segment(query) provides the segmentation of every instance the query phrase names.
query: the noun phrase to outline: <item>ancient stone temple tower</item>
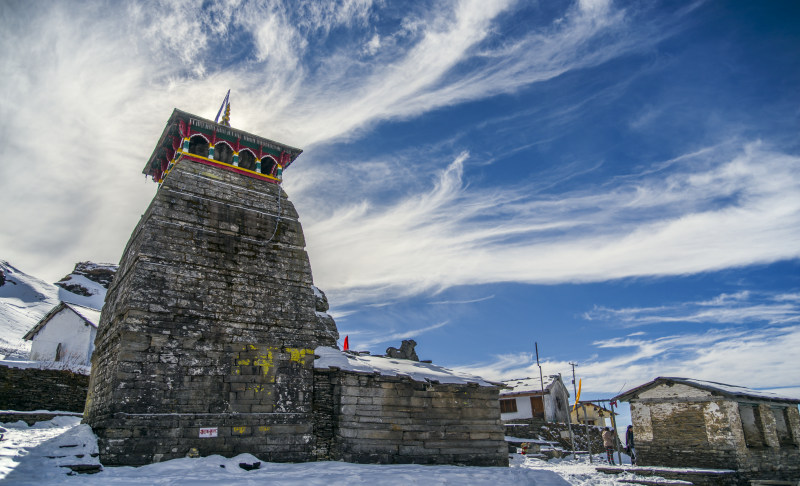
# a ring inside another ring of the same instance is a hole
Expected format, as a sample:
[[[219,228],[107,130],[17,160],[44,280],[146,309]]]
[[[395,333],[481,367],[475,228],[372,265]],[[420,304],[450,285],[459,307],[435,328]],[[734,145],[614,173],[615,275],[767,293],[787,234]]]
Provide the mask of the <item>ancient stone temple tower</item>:
[[[98,435],[102,463],[134,465],[181,457],[195,449],[201,455],[251,453],[271,462],[312,460],[314,441],[311,412],[314,349],[320,346],[336,346],[337,335],[334,322],[317,317],[311,270],[297,213],[280,185],[282,173],[302,151],[175,109],[143,171],[161,186],[132,234],[107,297],[98,332],[84,420]]]

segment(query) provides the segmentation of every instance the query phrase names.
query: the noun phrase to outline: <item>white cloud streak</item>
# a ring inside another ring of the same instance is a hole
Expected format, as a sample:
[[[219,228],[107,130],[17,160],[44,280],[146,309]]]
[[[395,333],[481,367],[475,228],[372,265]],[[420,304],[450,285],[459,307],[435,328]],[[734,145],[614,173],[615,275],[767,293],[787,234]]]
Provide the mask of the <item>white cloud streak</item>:
[[[664,166],[662,171],[633,174],[600,187],[590,187],[556,195],[540,195],[534,186],[498,189],[472,188],[464,180],[464,165],[470,159],[467,153],[459,154],[431,185],[385,206],[374,205],[365,201],[337,208],[334,214],[305,224],[317,280],[341,304],[434,291],[457,285],[505,282],[550,283],[603,281],[626,277],[680,275],[800,257],[800,157],[772,151],[758,143],[739,145],[737,151],[722,147],[701,151]]]
[[[678,323],[737,324],[758,323],[777,325],[800,322],[800,301],[792,298],[792,294],[771,294],[743,291],[733,294],[722,294],[710,300],[697,302],[689,302],[646,308],[629,308],[613,309],[597,305],[592,311],[583,314],[585,319],[606,321],[628,327],[643,325]]]
[[[215,2],[157,0],[127,4],[96,2],[38,5],[8,2],[0,5],[0,39],[5,47],[0,62],[4,76],[0,101],[1,177],[0,205],[15,211],[4,211],[0,225],[15,229],[0,236],[0,252],[29,271],[53,279],[81,258],[116,261],[129,233],[155,188],[144,185],[138,173],[173,106],[212,117],[223,93],[231,87],[235,125],[303,148],[332,139],[353,137],[381,120],[412,117],[446,106],[509,91],[608,59],[644,45],[645,31],[628,32],[623,43],[610,34],[624,28],[625,13],[608,7],[572,6],[553,24],[522,33],[506,44],[498,47],[493,30],[498,17],[518,6],[508,2],[458,1],[404,10],[394,32],[381,32],[376,42],[376,21],[395,13],[369,1],[309,2],[298,8],[294,2],[253,2],[238,0]],[[327,42],[336,34],[338,43]]]
[[[577,373],[587,394],[615,394],[642,384],[659,376],[674,376],[701,379],[760,389],[780,388],[787,396],[800,397],[796,392],[800,387],[800,365],[795,357],[797,347],[800,343],[800,325],[782,327],[771,327],[754,330],[739,328],[714,329],[703,332],[649,339],[616,338],[594,343],[600,350],[614,348],[615,355],[588,359],[578,363]],[[474,373],[489,379],[506,379],[525,376],[538,376],[538,368],[529,354],[495,356],[494,362],[455,367],[459,370]],[[567,378],[572,370],[567,362],[544,360],[542,364],[544,374],[561,374]]]
[[[398,332],[392,332],[386,335],[384,331],[377,332],[361,330],[352,334],[360,336],[356,346],[362,351],[380,344],[392,344],[399,345],[398,341],[410,339],[414,338],[422,334],[441,328],[449,324],[449,320],[444,321],[420,328],[406,330]],[[344,331],[339,334],[350,334],[350,331]]]

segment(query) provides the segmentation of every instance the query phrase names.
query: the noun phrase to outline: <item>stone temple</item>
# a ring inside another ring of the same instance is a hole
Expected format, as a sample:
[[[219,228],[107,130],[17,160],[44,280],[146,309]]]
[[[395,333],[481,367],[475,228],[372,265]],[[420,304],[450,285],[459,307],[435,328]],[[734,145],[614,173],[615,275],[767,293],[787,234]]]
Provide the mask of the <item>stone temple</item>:
[[[280,185],[283,173],[300,154],[301,150],[175,109],[143,171],[161,185],[131,236],[107,296],[98,330],[84,419],[97,433],[103,465],[141,465],[194,454],[232,456],[247,452],[265,461],[288,462],[323,460],[388,463],[507,465],[507,457],[498,403],[499,385],[412,360],[369,356],[337,350],[338,330],[327,312],[327,300],[314,286],[299,215]]]

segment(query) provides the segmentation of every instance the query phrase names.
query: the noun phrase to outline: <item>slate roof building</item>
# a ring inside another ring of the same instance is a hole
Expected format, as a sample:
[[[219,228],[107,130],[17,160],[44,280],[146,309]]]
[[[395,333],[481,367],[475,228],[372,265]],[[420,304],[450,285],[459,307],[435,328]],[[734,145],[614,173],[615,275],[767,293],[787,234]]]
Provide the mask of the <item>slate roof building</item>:
[[[500,401],[501,417],[503,421],[526,419],[536,419],[547,422],[556,422],[567,423],[569,415],[569,393],[562,380],[560,375],[544,376],[544,387],[539,377],[507,380],[502,383],[507,387],[500,392]]]
[[[800,480],[800,414],[797,407],[800,400],[737,386],[688,378],[659,377],[649,382],[620,394],[613,399],[629,402],[639,466],[660,466],[729,469],[739,471],[741,481],[762,479],[777,480]]]
[[[91,364],[91,357],[94,350],[94,342],[101,314],[98,310],[70,303],[60,302],[43,317],[22,339],[32,341],[31,348],[31,359],[35,361],[43,361],[64,362],[72,365],[87,366]]]

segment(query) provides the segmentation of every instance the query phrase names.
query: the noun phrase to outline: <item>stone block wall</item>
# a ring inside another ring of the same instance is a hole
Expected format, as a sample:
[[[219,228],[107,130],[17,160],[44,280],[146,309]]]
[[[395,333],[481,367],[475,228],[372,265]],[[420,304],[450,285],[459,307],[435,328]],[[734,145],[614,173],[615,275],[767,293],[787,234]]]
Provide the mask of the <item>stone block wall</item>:
[[[737,456],[735,444],[729,440],[714,440],[713,447],[709,439],[709,431],[706,426],[706,411],[711,402],[683,403],[674,403],[668,402],[647,405],[652,431],[652,440],[647,440],[647,436],[634,429],[636,447],[639,465],[682,467],[689,465],[693,467],[724,469],[737,469]],[[644,405],[632,403],[632,416],[634,413],[633,409]],[[718,407],[719,402],[713,406]]]
[[[566,437],[562,436],[562,431],[568,434],[570,426],[565,423],[553,422],[546,422],[541,419],[516,419],[505,422],[505,435],[522,439],[541,439],[555,443],[565,451],[572,451],[572,444],[568,435]],[[571,424],[575,448],[579,451],[590,451],[594,454],[605,452],[601,435],[603,427]]]
[[[33,368],[14,368],[0,365],[0,409],[21,411],[44,410],[82,412],[84,408],[89,380],[88,376],[63,370],[53,370]]]
[[[404,377],[374,375],[328,369],[316,369],[315,374],[315,423],[317,427],[317,458],[363,463],[457,464],[479,466],[508,466],[508,458],[498,400],[499,388],[474,385],[436,384],[417,382]]]
[[[748,445],[745,440],[738,402],[721,397],[697,398],[693,399],[666,399],[662,402],[642,402],[631,401],[631,407],[639,466],[693,467],[717,469],[730,469],[738,472],[738,480],[742,485],[753,479],[790,480],[800,478],[800,452],[799,446],[800,417],[796,405],[787,406],[789,422],[794,439],[794,444],[780,444],[777,438],[771,406],[776,404],[761,403],[757,406],[760,411],[759,428],[764,435],[764,444]]]
[[[186,160],[179,162],[168,175],[132,235],[108,293],[98,332],[85,420],[96,432],[104,465],[136,465],[185,456],[193,447],[202,455],[252,453],[266,461],[297,461],[313,459],[314,441],[311,411],[313,391],[313,350],[319,345],[336,345],[336,326],[322,325],[316,314],[311,272],[298,215],[280,186]],[[215,429],[216,437],[200,437],[200,429]]]

